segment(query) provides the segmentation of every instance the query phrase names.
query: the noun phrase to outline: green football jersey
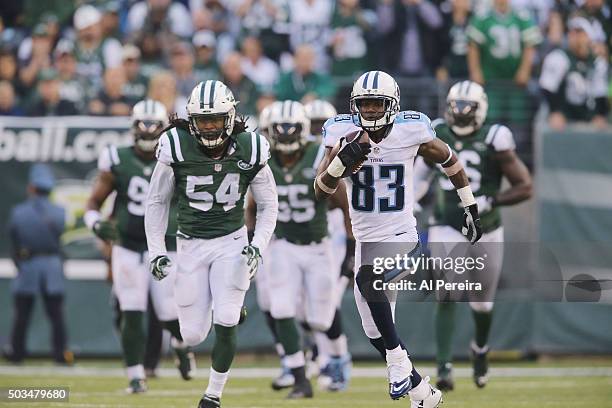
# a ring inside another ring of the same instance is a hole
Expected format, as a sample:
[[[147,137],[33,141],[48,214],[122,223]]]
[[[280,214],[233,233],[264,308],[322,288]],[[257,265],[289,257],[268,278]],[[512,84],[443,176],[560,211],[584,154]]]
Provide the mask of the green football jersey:
[[[269,162],[276,182],[279,202],[279,212],[275,232],[276,237],[285,239],[294,243],[303,245],[321,241],[328,234],[327,223],[327,202],[323,200],[315,200],[314,181],[318,164],[322,157],[324,150],[318,143],[310,142],[305,146],[303,156],[291,168],[284,168],[275,153]]]
[[[561,111],[569,119],[575,121],[589,121],[596,113],[596,98],[606,98],[608,89],[608,65],[604,59],[591,53],[584,59],[579,58],[570,51],[558,48],[552,51],[544,58],[540,80],[541,88],[554,94],[558,99]]]
[[[439,119],[432,123],[438,138],[448,144],[456,153],[469,179],[470,185],[475,197],[482,196],[494,197],[500,189],[503,174],[499,165],[493,156],[497,152],[507,150],[513,150],[515,146],[511,131],[507,127],[497,124],[485,125],[473,134],[466,136],[457,136],[443,120]],[[451,226],[461,232],[464,211],[456,190],[446,175],[439,170],[436,174],[437,193],[434,214],[435,224]],[[501,217],[499,208],[494,208],[490,211],[479,215],[484,233],[489,232],[501,226]]]
[[[174,195],[177,200],[178,222],[179,234],[195,238],[210,239],[228,235],[244,226],[244,198],[250,183],[256,175],[266,164],[270,156],[268,142],[264,137],[252,132],[246,132],[231,136],[231,145],[226,155],[220,159],[213,159],[206,155],[194,137],[186,130],[174,127],[161,136],[157,152],[158,160],[172,167],[175,179]]]
[[[148,192],[150,179],[157,160],[145,160],[137,155],[132,146],[118,148],[110,145],[101,155],[98,168],[104,171],[110,171],[114,177],[114,187],[116,194],[112,216],[116,223],[119,235],[118,245],[137,252],[143,252],[147,250],[146,236],[144,226],[145,203]],[[176,218],[174,205],[170,213],[166,239],[168,250],[175,250]]]
[[[527,13],[513,11],[505,15],[492,11],[485,15],[473,17],[467,29],[469,39],[479,45],[481,66],[485,80],[498,79],[504,79],[509,80],[513,79],[517,70],[520,65],[522,53],[525,48],[539,44],[542,40],[542,36],[538,27]]]

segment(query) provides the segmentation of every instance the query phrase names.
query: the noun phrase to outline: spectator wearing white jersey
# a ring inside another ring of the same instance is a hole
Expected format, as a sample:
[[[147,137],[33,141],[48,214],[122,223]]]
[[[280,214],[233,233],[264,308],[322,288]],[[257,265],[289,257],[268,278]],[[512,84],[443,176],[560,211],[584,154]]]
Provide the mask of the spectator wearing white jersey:
[[[75,12],[73,21],[77,34],[77,40],[75,44],[75,55],[77,62],[77,73],[87,81],[88,96],[94,97],[102,87],[102,79],[105,70],[109,68],[115,68],[121,65],[121,45],[118,40],[111,38],[104,38],[101,23],[102,15],[100,11],[93,6],[89,5],[83,5]]]
[[[328,64],[328,59],[326,49],[330,32],[330,24],[334,6],[334,2],[330,0],[291,0],[289,4],[290,8],[289,20],[290,24],[290,43],[292,50],[297,51],[298,47],[302,45],[307,44],[311,46],[315,52],[315,68],[318,70],[327,70]]]
[[[279,74],[279,67],[275,62],[263,55],[263,51],[261,43],[258,38],[251,36],[242,40],[242,70],[246,76],[258,86],[262,90],[271,90],[274,84],[277,82]]]
[[[160,31],[170,33],[176,36],[185,38],[191,36],[193,32],[193,28],[189,11],[183,4],[169,0],[145,0],[134,4],[130,9],[127,16],[127,32],[132,33],[143,30],[157,33]]]

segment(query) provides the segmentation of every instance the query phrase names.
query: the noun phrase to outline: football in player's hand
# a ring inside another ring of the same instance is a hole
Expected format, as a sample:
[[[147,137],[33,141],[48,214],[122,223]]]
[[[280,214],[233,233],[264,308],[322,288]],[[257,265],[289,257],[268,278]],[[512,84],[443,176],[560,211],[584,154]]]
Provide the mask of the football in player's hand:
[[[369,153],[370,145],[370,139],[365,131],[357,131],[348,134],[339,140],[333,148],[330,154],[330,162],[336,157],[341,150],[345,149],[347,144],[355,144],[351,150],[351,156],[355,154],[360,157],[353,157],[352,163],[346,164],[346,168],[342,176],[343,178],[349,176],[358,172],[367,159],[367,154]]]

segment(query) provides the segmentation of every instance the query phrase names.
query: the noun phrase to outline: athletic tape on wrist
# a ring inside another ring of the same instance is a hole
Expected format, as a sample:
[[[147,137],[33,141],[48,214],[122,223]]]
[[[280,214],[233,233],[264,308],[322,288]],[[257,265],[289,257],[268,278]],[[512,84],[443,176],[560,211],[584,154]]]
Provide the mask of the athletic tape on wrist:
[[[336,156],[329,165],[327,169],[327,173],[331,176],[333,177],[340,178],[344,172],[346,168],[346,167],[342,162],[339,157]]]
[[[458,161],[452,165],[448,167],[442,167],[443,170],[445,174],[449,177],[453,176],[461,171],[463,168],[462,164]]]
[[[92,230],[95,223],[101,219],[101,214],[99,211],[95,210],[87,210],[83,217],[84,222],[88,228],[88,229]]]
[[[336,188],[331,188],[324,183],[321,179],[322,175],[319,175],[315,180],[316,185],[324,192],[331,195],[332,194],[337,190],[337,186]]]
[[[475,199],[472,192],[470,185],[463,187],[456,190],[459,197],[461,201],[463,207],[467,207],[471,205],[476,203]]]

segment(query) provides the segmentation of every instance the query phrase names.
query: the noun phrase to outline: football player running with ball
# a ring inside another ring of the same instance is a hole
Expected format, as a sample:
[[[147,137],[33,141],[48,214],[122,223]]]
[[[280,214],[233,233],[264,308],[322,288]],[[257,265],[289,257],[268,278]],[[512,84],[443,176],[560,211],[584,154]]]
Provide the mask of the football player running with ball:
[[[111,259],[112,265],[113,289],[117,297],[122,315],[120,331],[125,364],[130,382],[127,391],[132,394],[146,391],[145,374],[143,366],[146,337],[143,325],[143,315],[147,308],[149,289],[155,310],[164,327],[170,331],[179,369],[184,380],[190,379],[195,368],[195,359],[187,346],[182,342],[174,299],[172,280],[162,283],[153,281],[149,273],[146,258],[146,239],[144,225],[145,203],[151,176],[156,163],[155,151],[161,131],[167,124],[168,116],[165,107],[159,102],[149,99],[138,102],[133,108],[132,121],[133,146],[119,148],[110,146],[102,151],[98,161],[99,174],[88,202],[84,219],[87,226],[102,240],[113,243]],[[113,191],[117,193],[114,204],[112,221],[101,219],[100,208]],[[175,250],[171,236],[166,236],[171,251]],[[174,224],[167,232],[174,234]]]
[[[253,132],[247,132],[243,121],[236,120],[236,102],[231,91],[220,81],[209,80],[200,83],[194,88],[187,102],[187,120],[173,119],[168,130],[162,134],[157,151],[157,164],[152,175],[145,215],[145,226],[152,273],[156,279],[164,279],[170,271],[170,262],[163,239],[167,226],[170,203],[174,194],[178,203],[177,260],[175,290],[181,334],[185,343],[192,346],[199,344],[205,339],[214,323],[215,335],[208,386],[199,403],[198,408],[214,408],[222,406],[220,401],[236,348],[236,332],[246,292],[261,260],[260,252],[265,249],[274,230],[278,211],[278,202],[274,178],[267,162],[270,157],[268,140]],[[244,197],[249,187],[252,193],[258,209],[253,239],[249,242],[244,220]]]
[[[425,183],[425,188],[416,188],[423,193],[434,175],[436,179],[437,198],[434,210],[434,224],[428,229],[432,256],[445,257],[450,255],[459,257],[486,258],[485,268],[481,272],[473,270],[466,273],[472,281],[482,283],[484,291],[467,293],[475,324],[475,336],[471,346],[473,369],[473,380],[478,388],[486,386],[488,369],[487,354],[489,349],[488,337],[492,319],[493,300],[501,273],[503,257],[503,229],[499,207],[515,204],[530,198],[532,190],[532,180],[527,168],[515,153],[515,144],[510,129],[500,124],[485,124],[488,106],[487,96],[481,85],[470,81],[462,81],[452,86],[447,97],[447,108],[444,119],[437,119],[432,124],[439,139],[453,146],[468,175],[471,187],[476,197],[484,235],[477,245],[469,246],[460,231],[462,227],[458,221],[461,211],[460,202],[452,190],[452,186],[430,161],[418,159],[415,165],[415,179],[418,184]],[[455,387],[452,375],[452,346],[456,305],[450,293],[438,293],[438,303],[436,317],[436,334],[438,377],[437,386],[443,390],[451,390]],[[503,177],[507,177],[511,187],[500,192]]]
[[[433,408],[438,406],[443,398],[441,392],[429,384],[429,378],[422,378],[411,362],[408,351],[398,335],[394,321],[396,292],[377,290],[382,284],[398,277],[393,269],[380,274],[374,272],[374,258],[416,255],[420,249],[413,209],[413,163],[418,154],[431,162],[440,164],[457,191],[463,207],[463,230],[470,242],[475,243],[482,235],[477,206],[465,172],[456,155],[447,144],[436,138],[428,117],[420,112],[410,111],[400,112],[400,91],[396,82],[387,72],[371,71],[363,74],[354,84],[350,99],[351,115],[340,115],[328,121],[324,127],[325,146],[329,148],[320,166],[315,186],[318,199],[325,199],[335,192],[342,178],[346,180],[352,226],[356,240],[355,269],[355,297],[365,333],[387,363],[390,398],[398,399],[409,395],[412,408]]]

